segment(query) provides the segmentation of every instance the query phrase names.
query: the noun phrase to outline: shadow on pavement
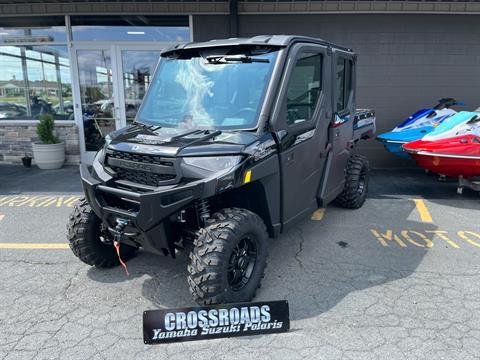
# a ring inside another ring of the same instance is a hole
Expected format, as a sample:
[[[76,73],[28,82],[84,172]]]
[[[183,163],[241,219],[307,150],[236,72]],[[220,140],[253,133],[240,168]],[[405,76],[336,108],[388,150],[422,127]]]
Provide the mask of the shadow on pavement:
[[[429,201],[443,205],[451,205],[452,201],[457,206],[468,209],[480,209],[480,193],[467,188],[466,187],[461,195],[457,194],[457,180],[452,178],[448,178],[444,181],[439,181],[439,175],[432,173],[426,174],[422,169],[416,168],[410,168],[406,169],[372,170],[371,174],[370,193],[370,198],[375,199],[379,199],[418,198],[423,198]],[[475,200],[473,201],[463,201],[461,200]]]
[[[4,195],[38,193],[76,193],[81,192],[81,184],[78,166],[64,166],[63,168],[54,170],[41,170],[34,166],[27,168],[17,165],[0,164],[0,194]]]
[[[328,208],[325,217],[322,221],[306,220],[295,228],[272,241],[265,278],[255,300],[273,300],[288,299],[291,310],[291,318],[295,320],[315,317],[336,306],[351,293],[395,281],[409,276],[414,272],[430,249],[422,247],[422,238],[413,239],[419,246],[414,245],[403,238],[407,246],[403,248],[394,241],[387,241],[389,246],[384,246],[372,235],[371,228],[383,233],[388,229],[399,235],[402,229],[415,229],[418,233],[438,229],[434,224],[428,224],[407,220],[414,208],[413,201],[395,201],[402,205],[397,207],[391,202],[368,200],[363,208],[355,211],[342,209],[332,206]],[[186,278],[187,255],[183,254],[176,259],[161,257],[141,252],[138,257],[128,263],[131,277],[136,278],[147,275],[142,285],[142,295],[159,308],[195,306],[189,293]],[[121,268],[112,269],[105,271],[92,268],[88,272],[88,276],[94,281],[112,283],[124,281],[126,278]],[[382,206],[386,205],[396,209],[394,216],[397,220],[396,224],[391,224],[390,217]]]

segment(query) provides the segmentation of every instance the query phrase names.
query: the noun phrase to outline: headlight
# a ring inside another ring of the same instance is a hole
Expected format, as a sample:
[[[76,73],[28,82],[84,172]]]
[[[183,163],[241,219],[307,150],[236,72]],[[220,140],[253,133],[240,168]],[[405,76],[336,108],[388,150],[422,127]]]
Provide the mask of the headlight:
[[[105,150],[104,148],[100,148],[102,149],[98,150],[95,156],[94,160],[94,164],[97,163],[102,164],[104,163],[105,155]]]
[[[185,165],[192,166],[200,169],[205,170],[212,172],[217,172],[230,169],[239,164],[242,159],[242,156],[219,156],[217,157],[184,157],[183,161]]]
[[[104,138],[105,143],[104,146],[106,147],[111,143],[112,139],[110,135],[108,133]]]

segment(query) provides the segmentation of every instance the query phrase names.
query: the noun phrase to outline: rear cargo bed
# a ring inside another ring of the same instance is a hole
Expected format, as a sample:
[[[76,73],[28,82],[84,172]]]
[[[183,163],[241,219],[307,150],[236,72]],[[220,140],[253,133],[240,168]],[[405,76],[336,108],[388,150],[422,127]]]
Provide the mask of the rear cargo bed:
[[[361,139],[366,139],[373,138],[375,134],[376,130],[375,118],[375,114],[374,110],[368,109],[357,109],[355,113],[354,122],[354,140],[355,142]]]

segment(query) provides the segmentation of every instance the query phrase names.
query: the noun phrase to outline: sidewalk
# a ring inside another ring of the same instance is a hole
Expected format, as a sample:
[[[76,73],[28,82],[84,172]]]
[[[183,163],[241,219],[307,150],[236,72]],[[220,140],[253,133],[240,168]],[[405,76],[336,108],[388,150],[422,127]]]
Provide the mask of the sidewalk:
[[[456,180],[452,179],[442,182],[438,181],[438,176],[434,174],[427,175],[420,169],[414,168],[400,169],[377,169],[371,170],[370,175],[369,198],[402,197],[420,196],[433,199],[448,199],[453,198],[478,200],[478,193],[466,189],[462,196],[458,196],[456,192]],[[65,194],[82,192],[79,170],[78,166],[68,166],[55,170],[41,170],[37,167],[26,168],[20,165],[9,165],[0,163],[0,195],[46,193]]]

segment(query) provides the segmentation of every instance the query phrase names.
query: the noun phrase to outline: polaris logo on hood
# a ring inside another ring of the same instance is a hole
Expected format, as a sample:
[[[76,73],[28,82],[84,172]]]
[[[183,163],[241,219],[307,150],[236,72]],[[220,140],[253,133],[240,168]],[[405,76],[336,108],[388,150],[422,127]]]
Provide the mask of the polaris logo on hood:
[[[147,344],[198,340],[215,338],[286,332],[289,328],[289,310],[287,301],[274,301],[270,302],[216,305],[201,307],[164,310],[145,311],[143,317],[144,341]]]

